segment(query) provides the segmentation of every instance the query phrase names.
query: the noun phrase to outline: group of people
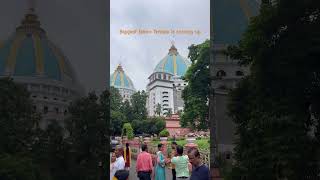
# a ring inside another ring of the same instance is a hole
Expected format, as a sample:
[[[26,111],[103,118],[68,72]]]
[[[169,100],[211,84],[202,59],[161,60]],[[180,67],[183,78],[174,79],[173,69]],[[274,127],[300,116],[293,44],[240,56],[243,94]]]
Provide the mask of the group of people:
[[[137,174],[140,180],[151,180],[151,178],[157,180],[166,180],[166,173],[165,169],[166,165],[171,164],[172,174],[172,179],[174,180],[178,179],[185,180],[209,180],[209,170],[207,166],[202,163],[198,149],[194,148],[188,150],[188,155],[184,155],[184,151],[183,147],[174,142],[172,144],[171,158],[166,158],[164,154],[164,145],[159,143],[155,166],[153,167],[152,159],[151,155],[147,151],[147,145],[142,145],[142,152],[138,155],[136,168]]]
[[[188,150],[187,154],[184,154],[184,147],[176,144],[178,143],[174,142],[171,145],[171,157],[166,157],[164,153],[165,148],[163,144],[158,144],[158,151],[156,154],[156,159],[154,162],[152,156],[148,151],[148,148],[146,144],[141,145],[141,152],[137,155],[136,168],[137,177],[141,180],[166,180],[166,166],[169,165],[172,170],[172,179],[175,180],[209,180],[209,168],[202,163],[198,149],[194,148]],[[131,159],[131,152],[128,144],[126,144],[126,148],[116,148],[115,152],[112,156],[110,171],[111,175],[109,180],[127,180],[129,176],[129,172]]]
[[[124,148],[120,147],[122,146],[117,146],[115,150],[115,152],[113,152],[111,156],[110,173],[110,180],[127,180],[129,177],[129,172],[131,161],[131,151],[128,143],[126,143],[126,147]]]

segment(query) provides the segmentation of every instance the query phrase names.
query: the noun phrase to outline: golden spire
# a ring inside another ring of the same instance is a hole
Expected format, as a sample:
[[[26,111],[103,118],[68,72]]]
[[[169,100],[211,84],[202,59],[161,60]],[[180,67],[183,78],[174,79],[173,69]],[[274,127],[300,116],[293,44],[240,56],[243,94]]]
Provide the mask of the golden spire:
[[[117,67],[116,71],[123,71],[123,68],[122,67],[121,62],[120,62]]]
[[[175,54],[176,56],[177,52],[178,54],[177,49],[174,44],[176,43],[173,41],[171,41],[171,45],[172,44],[169,50],[169,53],[167,54]]]
[[[29,8],[28,8],[30,12],[34,12],[35,11],[36,1],[37,0],[28,0],[28,4]]]

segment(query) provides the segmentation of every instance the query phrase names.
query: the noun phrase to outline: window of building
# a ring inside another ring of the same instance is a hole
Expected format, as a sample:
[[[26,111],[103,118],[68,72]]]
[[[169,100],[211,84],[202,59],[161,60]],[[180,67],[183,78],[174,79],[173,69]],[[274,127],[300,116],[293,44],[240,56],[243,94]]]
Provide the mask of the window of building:
[[[43,111],[44,114],[47,114],[48,112],[48,107],[46,106],[44,106]]]
[[[226,76],[226,72],[222,70],[221,70],[217,72],[216,76],[218,77],[222,77]]]
[[[235,72],[236,76],[244,76],[244,73],[241,71],[237,71]]]
[[[42,98],[47,99],[49,98],[45,96]]]
[[[231,154],[232,153],[228,152],[226,154],[226,159],[231,159]]]
[[[161,79],[161,74],[158,74],[158,79]]]
[[[163,75],[164,78],[162,79],[166,80],[167,78],[166,74]]]

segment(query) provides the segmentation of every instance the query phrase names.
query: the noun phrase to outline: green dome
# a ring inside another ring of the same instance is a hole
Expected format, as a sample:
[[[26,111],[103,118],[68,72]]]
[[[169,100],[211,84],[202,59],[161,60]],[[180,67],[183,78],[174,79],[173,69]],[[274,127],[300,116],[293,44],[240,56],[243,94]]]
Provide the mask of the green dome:
[[[75,76],[67,59],[64,55],[62,51],[57,47],[48,39],[45,31],[40,27],[40,23],[36,14],[32,8],[29,13],[26,14],[20,26],[16,28],[16,32],[6,41],[0,44],[0,76],[22,76],[26,77],[35,76],[45,77],[51,79],[61,81],[66,78],[70,80],[75,80]]]
[[[154,72],[162,72],[169,73],[173,75],[180,76],[184,76],[190,64],[189,60],[188,60],[180,55],[174,45],[173,44],[169,50],[169,53],[158,63],[154,70]]]

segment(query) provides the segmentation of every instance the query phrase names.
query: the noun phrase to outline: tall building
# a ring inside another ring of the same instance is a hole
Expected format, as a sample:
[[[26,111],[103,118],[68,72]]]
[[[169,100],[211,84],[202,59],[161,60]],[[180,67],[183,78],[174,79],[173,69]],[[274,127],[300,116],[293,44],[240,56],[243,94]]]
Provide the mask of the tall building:
[[[235,125],[232,120],[228,115],[227,105],[228,103],[228,94],[229,90],[235,88],[239,80],[250,73],[248,67],[238,66],[238,60],[226,56],[224,52],[230,44],[231,45],[235,44],[240,40],[243,33],[246,29],[250,18],[258,13],[260,4],[258,0],[217,0],[213,2],[213,27],[212,27],[214,36],[213,41],[213,50],[212,54],[213,60],[213,66],[212,70],[215,78],[212,81],[215,91],[214,106],[217,136],[218,148],[219,152],[231,153],[233,151],[235,139]],[[225,12],[227,8],[229,12]]]
[[[172,45],[168,53],[156,66],[153,72],[149,77],[149,82],[146,89],[148,94],[147,103],[148,116],[154,116],[161,105],[161,110],[160,115],[163,115],[169,112],[173,113],[177,113],[179,111],[183,111],[184,105],[181,95],[184,88],[187,84],[182,78],[185,74],[190,64],[190,61],[180,55],[176,47]]]
[[[15,33],[6,41],[0,45],[0,78],[7,77],[11,77],[16,82],[23,85],[30,92],[32,100],[34,101],[34,109],[35,109],[42,114],[42,120],[39,125],[44,129],[52,120],[56,120],[63,125],[63,121],[68,112],[68,106],[71,101],[82,95],[83,89],[79,84],[73,69],[67,58],[63,53],[53,42],[48,39],[46,32],[41,26],[37,16],[33,8],[30,8],[22,21],[21,25],[17,27]]]
[[[134,94],[136,91],[133,84],[132,80],[126,74],[123,69],[120,63],[114,72],[110,77],[110,85],[113,87],[117,88],[124,101],[128,100],[130,102],[132,94]]]

